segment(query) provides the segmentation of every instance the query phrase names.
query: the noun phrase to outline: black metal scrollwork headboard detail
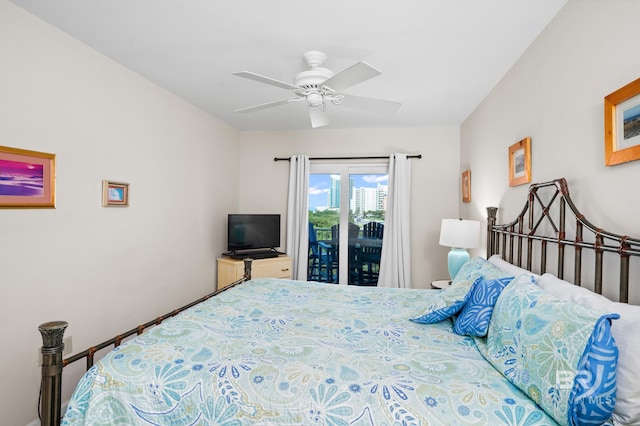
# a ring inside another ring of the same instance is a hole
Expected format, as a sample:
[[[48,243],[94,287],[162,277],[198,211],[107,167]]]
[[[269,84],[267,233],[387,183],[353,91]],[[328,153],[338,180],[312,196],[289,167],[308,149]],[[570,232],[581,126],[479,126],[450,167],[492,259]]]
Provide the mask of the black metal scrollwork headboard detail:
[[[573,248],[573,281],[577,286],[582,284],[583,249],[592,250],[594,254],[594,271],[593,288],[596,293],[603,294],[603,267],[608,264],[604,259],[605,254],[610,253],[619,256],[619,302],[628,303],[629,291],[630,257],[640,257],[640,239],[619,235],[596,227],[579,212],[571,199],[567,183],[563,177],[549,182],[531,185],[524,208],[514,221],[504,224],[496,224],[497,207],[488,207],[487,246],[487,257],[496,254],[501,255],[506,261],[540,274],[547,272],[548,262],[548,252],[551,246],[557,254],[555,275],[564,280],[565,266],[570,260],[565,258],[566,247]],[[534,261],[539,261],[538,267],[534,266]]]

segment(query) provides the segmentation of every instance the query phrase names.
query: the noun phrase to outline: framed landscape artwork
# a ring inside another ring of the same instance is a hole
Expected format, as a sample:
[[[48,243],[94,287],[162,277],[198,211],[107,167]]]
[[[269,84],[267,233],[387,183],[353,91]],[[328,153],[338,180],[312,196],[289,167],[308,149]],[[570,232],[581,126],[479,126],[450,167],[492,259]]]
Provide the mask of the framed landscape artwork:
[[[604,101],[605,153],[605,165],[609,166],[640,159],[640,80],[639,78],[605,97]]]
[[[509,147],[509,186],[516,186],[531,182],[531,137],[527,137]]]
[[[46,153],[15,148],[0,146],[0,208],[55,208],[55,154]]]
[[[103,180],[103,198],[102,207],[127,207],[129,204],[129,183],[116,182],[105,180]]]

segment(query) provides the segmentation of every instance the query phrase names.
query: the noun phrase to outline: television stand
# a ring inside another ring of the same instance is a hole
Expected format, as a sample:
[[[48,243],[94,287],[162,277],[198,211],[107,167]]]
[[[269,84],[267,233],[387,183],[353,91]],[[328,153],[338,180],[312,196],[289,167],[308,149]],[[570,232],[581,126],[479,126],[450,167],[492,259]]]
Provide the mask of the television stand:
[[[285,255],[279,255],[275,251],[276,257],[257,259],[252,263],[252,278],[271,278],[292,279],[292,258]],[[217,289],[221,289],[238,280],[244,275],[244,262],[240,259],[234,259],[228,256],[224,256],[217,259],[217,264],[218,268],[217,275]]]

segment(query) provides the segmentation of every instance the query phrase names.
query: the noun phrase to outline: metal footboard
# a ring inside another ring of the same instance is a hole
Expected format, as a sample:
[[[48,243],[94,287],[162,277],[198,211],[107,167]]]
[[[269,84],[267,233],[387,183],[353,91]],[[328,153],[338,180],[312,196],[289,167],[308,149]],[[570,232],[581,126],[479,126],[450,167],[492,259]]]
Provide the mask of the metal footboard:
[[[146,329],[158,325],[166,319],[174,316],[181,312],[194,306],[226,290],[251,279],[252,259],[244,259],[244,276],[239,280],[225,287],[188,304],[127,331],[68,358],[62,358],[64,348],[63,339],[65,330],[69,324],[65,321],[54,321],[43,323],[38,327],[42,337],[43,345],[41,349],[42,356],[40,402],[41,426],[59,426],[62,415],[61,411],[62,377],[63,368],[70,364],[86,358],[86,371],[94,365],[94,356],[96,352],[112,345],[117,348],[124,339],[135,334],[139,335]]]

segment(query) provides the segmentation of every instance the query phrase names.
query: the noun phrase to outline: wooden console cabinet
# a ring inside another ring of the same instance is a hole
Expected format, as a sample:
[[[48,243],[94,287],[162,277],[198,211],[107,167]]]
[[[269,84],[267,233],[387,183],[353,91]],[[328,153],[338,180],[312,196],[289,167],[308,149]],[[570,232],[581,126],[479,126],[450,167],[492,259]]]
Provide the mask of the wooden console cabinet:
[[[274,258],[257,259],[252,262],[252,278],[275,278],[292,279],[292,258],[288,256],[279,256]],[[244,272],[244,261],[225,257],[217,258],[218,272],[217,289],[221,289],[243,277]]]

